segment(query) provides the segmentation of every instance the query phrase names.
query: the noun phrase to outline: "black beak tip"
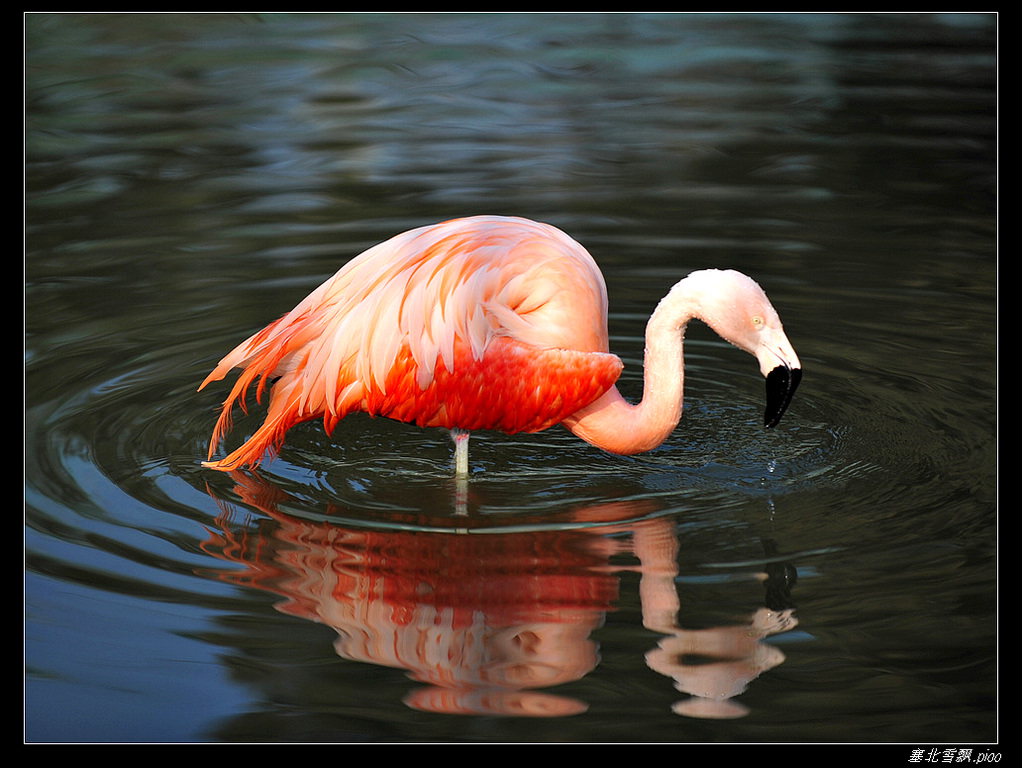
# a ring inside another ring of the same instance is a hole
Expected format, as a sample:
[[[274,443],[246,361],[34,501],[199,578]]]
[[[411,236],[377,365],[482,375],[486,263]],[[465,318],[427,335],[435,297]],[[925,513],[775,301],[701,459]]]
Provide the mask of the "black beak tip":
[[[789,368],[785,366],[778,366],[769,373],[766,380],[767,400],[764,422],[765,427],[772,428],[778,424],[788,407],[802,376],[802,371],[798,368]]]

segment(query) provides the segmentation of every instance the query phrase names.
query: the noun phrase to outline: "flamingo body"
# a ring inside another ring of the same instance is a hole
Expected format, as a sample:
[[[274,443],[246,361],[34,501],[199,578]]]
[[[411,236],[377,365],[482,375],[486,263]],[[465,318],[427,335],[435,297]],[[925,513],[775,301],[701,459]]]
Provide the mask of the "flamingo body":
[[[346,265],[287,314],[228,353],[199,389],[237,367],[243,370],[223,408],[210,447],[210,456],[229,430],[233,405],[245,406],[244,394],[254,383],[259,401],[273,378],[266,421],[244,445],[209,467],[230,470],[245,464],[254,465],[280,445],[288,429],[301,422],[321,417],[329,434],[348,413],[361,411],[423,426],[465,430],[493,429],[511,433],[544,430],[593,401],[613,386],[623,368],[619,358],[608,353],[606,288],[599,269],[587,252],[555,228],[519,219],[477,217],[409,231],[370,249]]]
[[[358,411],[428,427],[443,427],[459,433],[483,429],[513,433],[539,431],[561,422],[585,440],[616,453],[632,453],[659,445],[681,416],[682,336],[689,318],[702,317],[724,337],[759,357],[764,375],[776,369],[800,374],[800,367],[771,306],[757,285],[740,273],[699,272],[678,284],[655,311],[647,330],[646,393],[638,406],[627,405],[615,387],[623,363],[609,352],[606,285],[596,263],[582,246],[554,227],[519,218],[479,216],[414,229],[371,248],[348,263],[289,312],[227,353],[198,389],[224,377],[234,367],[242,371],[224,403],[210,446],[206,466],[226,471],[257,463],[280,448],[287,430],[299,423],[321,417],[328,435],[345,416]],[[259,402],[270,385],[266,420],[246,442],[219,461],[211,458],[229,430],[234,405],[246,408],[245,393],[254,384]],[[767,386],[781,393],[771,409],[779,419],[798,381],[798,375],[775,372]],[[731,328],[736,305],[760,326]]]

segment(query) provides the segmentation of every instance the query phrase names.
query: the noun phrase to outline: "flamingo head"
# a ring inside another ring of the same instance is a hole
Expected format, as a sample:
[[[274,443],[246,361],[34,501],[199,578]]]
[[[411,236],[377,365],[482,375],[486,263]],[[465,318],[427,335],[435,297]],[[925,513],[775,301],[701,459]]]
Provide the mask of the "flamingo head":
[[[734,270],[703,270],[690,274],[682,283],[688,284],[686,292],[694,299],[695,308],[693,314],[705,322],[724,339],[755,356],[759,362],[762,375],[766,378],[767,400],[764,422],[766,427],[776,426],[789,406],[802,375],[800,361],[785,333],[779,317],[766,295],[757,283],[747,276]]]

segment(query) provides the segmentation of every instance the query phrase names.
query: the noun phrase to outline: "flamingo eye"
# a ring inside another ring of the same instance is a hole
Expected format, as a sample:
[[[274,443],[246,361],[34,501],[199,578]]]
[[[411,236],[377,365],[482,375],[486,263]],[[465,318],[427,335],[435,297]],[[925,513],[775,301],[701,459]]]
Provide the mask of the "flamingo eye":
[[[751,318],[752,325],[758,329],[764,325],[764,320],[762,316],[756,315]]]

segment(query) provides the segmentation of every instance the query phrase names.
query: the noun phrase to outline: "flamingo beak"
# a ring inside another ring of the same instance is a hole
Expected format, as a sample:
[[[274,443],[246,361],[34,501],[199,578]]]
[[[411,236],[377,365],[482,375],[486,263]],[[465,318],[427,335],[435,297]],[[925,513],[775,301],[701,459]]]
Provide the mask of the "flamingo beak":
[[[772,369],[766,377],[767,402],[764,421],[765,427],[770,428],[778,424],[791,401],[802,376],[802,372],[800,368],[781,365]]]
[[[767,402],[764,421],[765,427],[770,428],[777,425],[791,402],[796,389],[800,382],[802,375],[801,364],[798,357],[790,343],[782,331],[778,329],[766,336],[756,352],[762,374],[766,377]]]

